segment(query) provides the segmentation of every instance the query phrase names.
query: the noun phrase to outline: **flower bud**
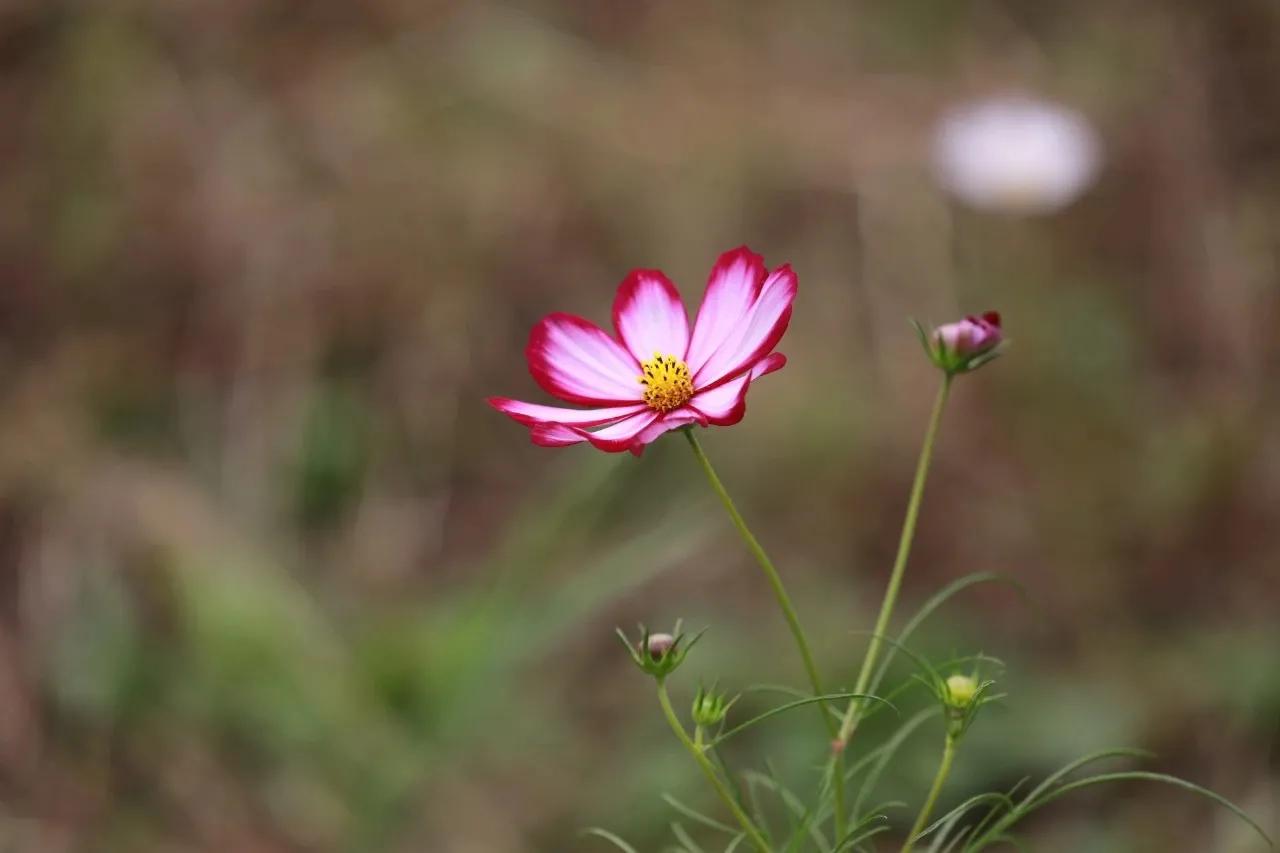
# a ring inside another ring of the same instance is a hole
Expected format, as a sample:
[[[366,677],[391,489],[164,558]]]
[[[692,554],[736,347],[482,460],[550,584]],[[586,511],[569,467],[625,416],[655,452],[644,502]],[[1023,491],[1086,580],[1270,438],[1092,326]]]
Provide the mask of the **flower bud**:
[[[1004,343],[1000,313],[992,311],[979,315],[970,315],[959,321],[942,325],[928,335],[917,325],[923,347],[934,364],[950,375],[973,370],[998,356]]]
[[[953,674],[946,679],[947,698],[947,705],[957,709],[964,709],[972,702],[977,693],[979,685],[973,677],[961,674]]]
[[[671,650],[675,643],[675,639],[671,634],[665,633],[657,633],[648,636],[645,648],[641,651],[647,651],[650,658],[656,661],[659,660]]]
[[[691,636],[680,633],[679,623],[672,633],[651,633],[641,624],[640,629],[641,635],[639,641],[632,641],[618,628],[616,633],[638,668],[660,680],[675,670],[683,661],[691,648],[701,636],[701,631]]]
[[[692,704],[691,715],[696,725],[709,728],[720,725],[724,720],[730,707],[737,701],[737,696],[729,700],[725,694],[718,693],[714,686],[710,690],[700,685]]]

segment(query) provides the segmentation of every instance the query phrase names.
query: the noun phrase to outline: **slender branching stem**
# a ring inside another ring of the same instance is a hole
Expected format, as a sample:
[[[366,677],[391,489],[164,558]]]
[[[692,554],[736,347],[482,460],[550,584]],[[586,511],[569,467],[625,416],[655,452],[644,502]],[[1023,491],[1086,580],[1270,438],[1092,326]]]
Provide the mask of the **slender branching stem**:
[[[665,717],[673,732],[693,758],[721,799],[741,826],[747,837],[761,853],[771,853],[771,849],[767,841],[730,791],[705,753],[705,749],[691,739],[677,715],[671,703],[666,687],[664,679],[658,678],[657,683],[657,695]]]
[[[886,635],[899,592],[913,541],[924,489],[943,412],[948,398],[952,376],[946,374],[935,401],[919,457],[895,560],[882,604],[853,693],[865,693],[868,686],[882,645],[882,638]],[[850,701],[843,718],[838,735],[838,742],[846,745],[854,730],[863,704],[856,698]]]
[[[952,735],[948,734],[946,738],[942,758],[928,795],[902,848],[901,853],[911,853],[918,835],[924,829],[931,814],[944,784],[950,772],[956,749],[957,741]]]
[[[801,657],[814,695],[821,695],[825,692],[798,614],[786,590],[779,572],[744,520],[690,427],[683,431],[712,488],[720,499],[737,531],[765,574],[789,628]],[[842,773],[836,772],[833,781],[836,804],[837,835],[843,829],[844,794],[844,779]],[[819,703],[821,716],[830,737],[835,738],[837,733],[836,725],[825,701]]]
[[[814,694],[821,696],[824,692],[815,663],[798,615],[778,571],[742,517],[691,429],[685,429],[684,433],[709,482],[724,506],[739,534],[766,575],[776,600],[784,616],[800,654]],[[835,735],[834,723],[830,720],[824,705],[823,718],[828,721],[829,734]]]

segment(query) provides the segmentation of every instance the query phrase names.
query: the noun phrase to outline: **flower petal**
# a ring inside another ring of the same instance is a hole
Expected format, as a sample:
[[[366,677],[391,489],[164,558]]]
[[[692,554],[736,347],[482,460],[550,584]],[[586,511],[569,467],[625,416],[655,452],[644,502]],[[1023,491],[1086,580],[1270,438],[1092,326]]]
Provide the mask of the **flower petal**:
[[[526,352],[530,373],[543,389],[566,401],[585,404],[622,404],[642,401],[642,387],[638,380],[641,370],[635,359],[609,335],[593,323],[571,314],[553,313],[544,318],[532,330]]]
[[[685,360],[693,374],[697,374],[712,356],[746,321],[766,276],[763,258],[743,246],[722,254],[711,272],[703,299],[699,309]]]
[[[683,360],[688,349],[689,335],[687,315],[678,291],[672,282],[659,270],[642,270],[632,271],[619,288],[613,307],[613,322],[619,337],[635,358],[641,362],[651,359],[655,354],[673,355]]]
[[[698,423],[706,427],[707,423],[705,416],[687,407],[672,411],[655,421],[643,430],[637,437],[631,452],[638,456],[644,446],[648,445],[665,433],[691,423]]]
[[[534,443],[545,446],[564,446],[585,441],[606,452],[620,452],[637,447],[637,436],[661,416],[659,412],[647,409],[593,432],[578,427],[557,423],[538,423],[531,428],[531,436]]]
[[[786,357],[780,353],[773,353],[757,362],[751,370],[710,389],[696,393],[686,406],[701,416],[700,421],[704,424],[724,426],[736,424],[744,416],[746,407],[745,400],[748,389],[755,379],[781,368],[786,362]]]
[[[492,407],[523,424],[550,423],[571,424],[581,426],[594,426],[611,422],[643,411],[648,408],[643,403],[631,405],[591,409],[574,409],[536,404],[500,397],[490,397],[487,401]]]
[[[735,376],[752,365],[776,346],[788,326],[798,286],[797,278],[789,265],[783,265],[768,276],[744,320],[738,323],[695,374],[694,383],[696,388],[709,388]]]
[[[749,373],[751,380],[753,381],[763,376],[776,371],[785,366],[787,362],[787,357],[783,354],[778,352],[774,352],[757,362],[752,368]]]

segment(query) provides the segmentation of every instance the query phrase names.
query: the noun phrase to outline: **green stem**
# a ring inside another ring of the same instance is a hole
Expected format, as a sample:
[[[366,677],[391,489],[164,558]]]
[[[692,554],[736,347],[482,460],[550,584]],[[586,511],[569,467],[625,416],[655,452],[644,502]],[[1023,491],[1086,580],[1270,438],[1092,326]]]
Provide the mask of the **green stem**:
[[[737,509],[691,429],[685,429],[684,433],[711,485],[723,504],[739,534],[765,573],[778,604],[782,611],[800,653],[811,685],[815,695],[822,695],[824,691],[807,641],[797,613],[777,570]],[[826,712],[824,701],[823,706],[823,717],[827,720],[829,732],[834,735],[835,729]]]
[[[705,754],[705,750],[691,739],[673,708],[663,679],[657,679],[658,698],[666,719],[674,733],[693,758],[724,803],[742,827],[746,835],[762,853],[772,853],[769,844],[729,790]]]
[[[861,694],[866,691],[894,609],[913,541],[922,498],[937,435],[949,393],[952,377],[947,373],[937,394],[918,461],[895,561],[885,595],[854,691]],[[839,730],[838,741],[846,744],[854,730],[862,704],[857,698],[850,700]]]
[[[779,573],[739,512],[690,427],[683,431],[710,484],[724,506],[739,534],[764,572],[793,637],[801,657],[814,694],[821,695],[825,692],[800,620]],[[836,772],[833,779],[836,804],[836,824],[837,838],[843,832],[844,780],[842,772]],[[829,712],[827,702],[823,700],[820,704],[820,712],[829,735],[835,739],[837,730]]]
[[[941,790],[950,772],[956,749],[956,740],[949,734],[946,738],[942,759],[927,798],[921,809],[902,849],[901,853],[910,853],[914,846],[917,836],[924,828],[935,805]]]

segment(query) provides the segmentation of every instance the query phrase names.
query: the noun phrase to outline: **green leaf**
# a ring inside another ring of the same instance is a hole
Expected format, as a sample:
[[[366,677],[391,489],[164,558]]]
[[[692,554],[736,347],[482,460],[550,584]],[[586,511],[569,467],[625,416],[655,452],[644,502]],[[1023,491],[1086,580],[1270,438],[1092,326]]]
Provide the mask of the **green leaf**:
[[[855,834],[849,834],[832,853],[843,853],[843,851],[850,850],[859,843],[882,833],[889,831],[891,827],[887,825],[883,825]]]
[[[674,821],[671,825],[672,832],[689,853],[706,853],[703,849],[690,837],[681,824]]]
[[[971,797],[955,807],[926,827],[915,836],[916,840],[922,839],[936,831],[953,824],[960,817],[976,806],[988,803],[999,804],[1011,809],[1015,806],[1008,795],[998,792],[989,792]]]
[[[610,842],[616,847],[626,853],[637,853],[636,849],[615,834],[609,831],[599,827],[592,827],[582,831],[580,834],[584,836],[593,836],[598,837]]]
[[[852,814],[858,819],[862,803],[874,789],[885,767],[908,737],[926,720],[938,714],[940,709],[936,706],[932,706],[919,712],[898,728],[891,738],[878,748],[870,752],[851,767],[848,773],[849,779],[870,760],[874,763],[859,789],[853,804]]]
[[[1144,758],[1153,758],[1154,754],[1145,750],[1133,748],[1120,747],[1100,750],[1077,759],[1067,764],[1046,778],[1023,799],[1018,807],[1024,807],[1035,802],[1037,798],[1046,792],[1062,779],[1079,769],[1094,762],[1115,757]]]
[[[660,796],[666,803],[686,817],[705,826],[733,835],[741,831],[693,809],[682,803],[669,793],[664,793]]]
[[[787,711],[817,702],[824,702],[841,699],[870,699],[888,706],[897,712],[897,708],[885,699],[871,694],[846,692],[825,694],[799,699],[771,709],[721,734],[711,742],[711,746],[718,746],[731,737],[769,718]]]
[[[934,682],[941,684],[942,680],[935,669],[925,658],[909,649],[899,640],[885,635],[872,632],[855,631],[854,634],[866,634],[872,638],[879,637],[880,641],[888,644],[895,649],[905,654],[915,662],[919,668],[929,675]]]
[[[931,853],[949,853],[973,831],[973,826],[963,828],[957,833],[947,842],[945,847],[938,847],[945,838],[946,833],[940,833],[935,845],[931,850]],[[947,833],[951,830],[948,828]]]
[[[973,838],[980,838],[986,831],[987,825],[997,819],[999,812],[993,806],[988,812],[973,828]],[[1006,795],[1011,801],[1021,787],[1027,783],[1030,777],[1023,777],[1008,791]]]
[[[1139,780],[1159,782],[1193,792],[1214,802],[1230,811],[1247,824],[1274,850],[1274,845],[1267,833],[1238,806],[1221,795],[1186,780],[1166,774],[1144,771],[1125,771],[1094,776],[1068,783],[1041,797],[1038,801],[1019,808],[1020,817],[1072,791],[1099,784],[1122,781]]]
[[[796,844],[808,834],[823,853],[830,853],[831,846],[813,821],[813,812],[806,808],[802,800],[791,791],[779,780],[775,771],[770,764],[768,775],[753,771],[747,771],[746,776],[752,781],[772,791],[784,805],[787,811],[791,830],[786,850],[791,851],[797,849]]]
[[[940,607],[958,593],[970,587],[985,583],[1007,583],[1026,596],[1025,590],[1017,581],[994,572],[977,572],[962,577],[945,586],[927,600],[907,623],[897,637],[897,643],[905,644],[911,635]],[[871,683],[871,690],[874,692],[886,673],[893,659],[896,650],[891,649],[885,656]]]
[[[1101,750],[1088,754],[1068,763],[1047,777],[1020,802],[1010,808],[1008,812],[984,832],[979,825],[974,844],[983,845],[989,838],[992,842],[1015,822],[1046,792],[1055,784],[1065,777],[1089,764],[1110,758],[1122,757],[1143,758],[1153,757],[1150,752],[1139,749],[1120,747]],[[1010,791],[1010,797],[1022,783]],[[982,849],[978,846],[970,849]]]

